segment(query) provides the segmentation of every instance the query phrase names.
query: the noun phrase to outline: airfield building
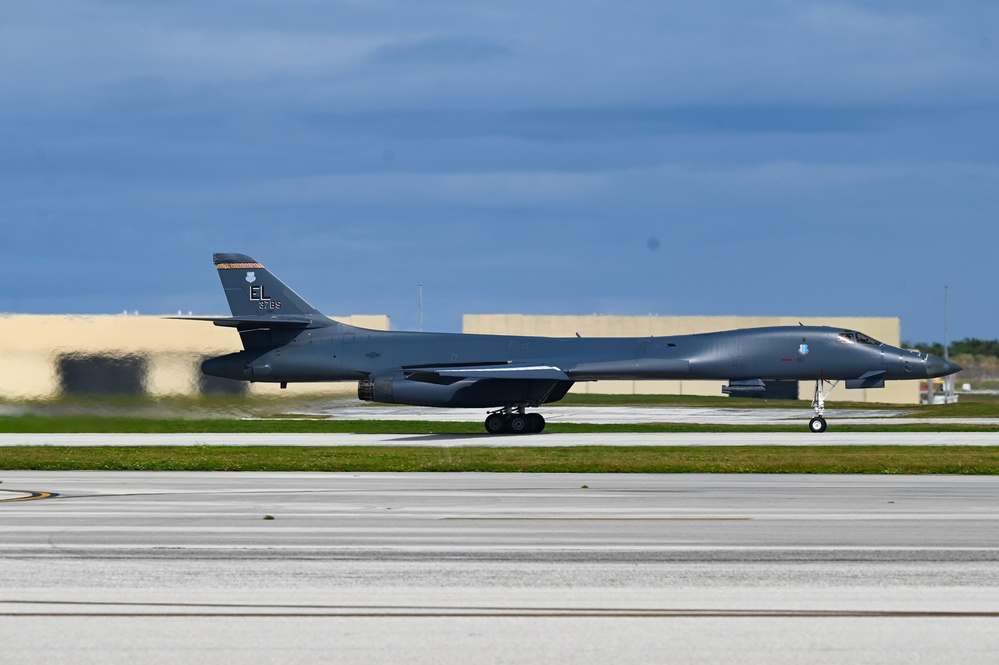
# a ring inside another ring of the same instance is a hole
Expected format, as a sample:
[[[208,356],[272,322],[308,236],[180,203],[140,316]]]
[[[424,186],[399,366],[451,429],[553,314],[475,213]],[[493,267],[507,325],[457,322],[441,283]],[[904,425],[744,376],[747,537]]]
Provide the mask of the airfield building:
[[[276,384],[252,384],[203,376],[198,369],[203,359],[241,349],[237,332],[202,322],[177,321],[161,317],[122,315],[91,316],[0,315],[0,400],[49,399],[72,394],[145,394],[156,396],[229,393],[274,394],[281,392]],[[506,315],[466,315],[462,325],[465,333],[530,335],[569,337],[578,334],[585,337],[660,336],[775,325],[798,325],[798,317],[536,316],[510,314]],[[573,393],[721,395],[721,381],[604,381],[574,385]],[[836,389],[831,399],[906,404],[919,403],[919,382],[895,381],[880,389],[854,390]],[[900,321],[896,318],[807,318],[807,325],[826,325],[860,330],[890,345],[900,346]],[[286,393],[356,394],[355,383],[290,384]],[[388,316],[332,316],[337,320],[350,325],[379,330],[389,330]],[[798,397],[810,401],[813,384],[801,384]]]

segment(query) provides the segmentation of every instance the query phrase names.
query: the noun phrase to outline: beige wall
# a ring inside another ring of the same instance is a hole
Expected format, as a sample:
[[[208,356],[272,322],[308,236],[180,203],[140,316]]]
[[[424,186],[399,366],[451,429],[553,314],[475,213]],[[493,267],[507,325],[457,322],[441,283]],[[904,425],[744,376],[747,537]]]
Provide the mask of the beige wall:
[[[234,329],[214,326],[211,322],[174,320],[161,317],[120,315],[94,316],[0,315],[0,397],[11,399],[44,399],[58,396],[60,389],[57,365],[59,357],[72,354],[143,357],[147,363],[147,389],[152,395],[191,394],[197,392],[200,363],[205,357],[239,351],[242,347],[238,334]],[[381,330],[390,328],[387,316],[345,316],[333,318],[349,325]],[[297,392],[356,392],[356,384],[295,384],[287,390]],[[251,384],[251,392],[264,394],[279,391],[279,386],[267,384]]]
[[[783,325],[825,325],[861,331],[888,344],[900,346],[901,327],[899,318],[849,317],[743,317],[729,316],[695,317],[639,316],[539,316],[509,314],[505,315],[464,315],[463,328],[465,333],[527,335],[558,337],[572,337],[577,333],[585,337],[628,337],[661,336],[712,332],[733,329]],[[726,382],[710,381],[602,381],[577,383],[573,388],[573,393],[616,394],[666,394],[721,395],[721,388]],[[847,390],[840,384],[829,397],[833,401],[862,401],[916,405],[919,401],[919,381],[889,381],[883,389]],[[811,401],[814,384],[802,382],[799,386],[799,398]]]
[[[59,395],[58,358],[68,354],[91,354],[144,357],[147,363],[147,388],[153,395],[196,394],[199,376],[198,365],[204,357],[237,351],[242,348],[236,330],[218,327],[208,322],[170,320],[162,317],[118,315],[93,316],[4,315],[0,317],[0,397],[11,399],[46,399]],[[470,333],[515,334],[563,337],[582,336],[643,336],[683,334],[772,325],[797,325],[797,317],[650,317],[484,315],[465,315],[464,331]],[[679,381],[609,381],[578,383],[573,392],[645,394],[651,393],[721,395],[722,382]],[[803,321],[810,325],[828,325],[860,330],[891,345],[900,344],[900,323],[897,318],[811,317]],[[846,391],[841,385],[830,399],[908,404],[919,403],[919,386],[917,381],[896,381],[881,389]],[[285,394],[332,393],[354,394],[356,387],[354,383],[291,384]],[[377,330],[390,329],[387,316],[346,316],[333,318],[346,324]],[[283,391],[275,384],[258,383],[250,386],[253,394],[277,394]],[[813,386],[802,382],[799,396],[810,400]]]

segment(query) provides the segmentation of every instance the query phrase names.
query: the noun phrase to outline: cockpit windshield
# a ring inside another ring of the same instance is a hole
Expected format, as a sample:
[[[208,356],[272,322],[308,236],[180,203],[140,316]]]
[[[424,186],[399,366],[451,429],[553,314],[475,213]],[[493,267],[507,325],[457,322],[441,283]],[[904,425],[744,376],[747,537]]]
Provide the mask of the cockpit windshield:
[[[837,335],[837,341],[844,343],[858,343],[872,345],[881,345],[882,343],[860,332],[848,331],[843,331]]]
[[[858,343],[873,345],[881,345],[882,343],[862,333],[858,332],[857,331],[856,336]]]

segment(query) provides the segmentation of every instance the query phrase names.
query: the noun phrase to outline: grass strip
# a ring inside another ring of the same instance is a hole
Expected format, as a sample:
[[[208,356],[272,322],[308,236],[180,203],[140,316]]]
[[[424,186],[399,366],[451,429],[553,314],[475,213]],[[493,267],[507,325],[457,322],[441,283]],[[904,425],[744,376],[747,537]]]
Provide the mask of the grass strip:
[[[72,447],[50,446],[17,446],[0,448],[0,470],[233,471],[338,472],[536,472],[563,473],[675,473],[856,474],[940,474],[999,475],[999,447],[953,446],[808,446],[615,447],[593,446],[542,448],[443,447],[272,447],[264,446]]]

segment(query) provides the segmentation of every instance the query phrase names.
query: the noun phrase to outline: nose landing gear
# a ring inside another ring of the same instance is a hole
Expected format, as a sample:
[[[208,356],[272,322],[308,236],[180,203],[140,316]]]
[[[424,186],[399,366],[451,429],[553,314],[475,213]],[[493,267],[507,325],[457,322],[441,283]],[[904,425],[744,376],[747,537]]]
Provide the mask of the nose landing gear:
[[[827,423],[823,416],[824,412],[825,394],[823,388],[827,381],[823,379],[818,379],[816,383],[812,404],[815,415],[809,422],[809,428],[812,433],[821,433],[827,430]],[[829,392],[835,389],[840,381],[832,382]]]

